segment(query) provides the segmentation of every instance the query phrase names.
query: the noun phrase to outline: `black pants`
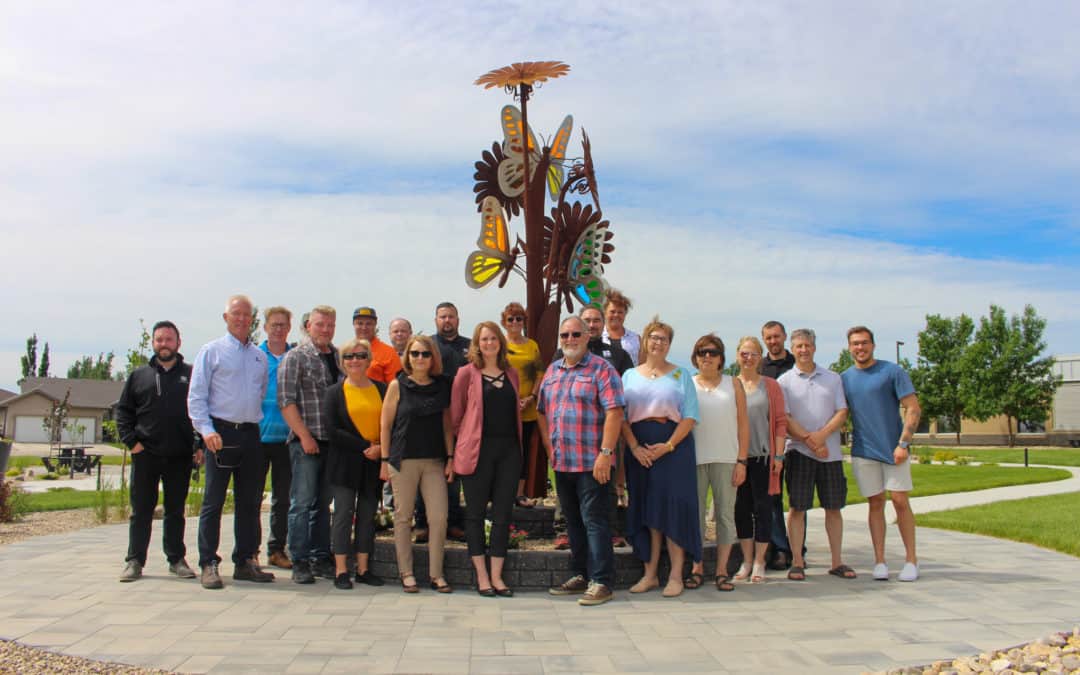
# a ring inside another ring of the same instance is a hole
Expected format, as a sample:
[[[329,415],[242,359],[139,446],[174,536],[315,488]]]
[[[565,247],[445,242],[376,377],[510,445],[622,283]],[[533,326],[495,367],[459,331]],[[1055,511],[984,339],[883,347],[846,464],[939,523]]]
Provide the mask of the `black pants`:
[[[329,485],[330,494],[333,500],[334,507],[331,523],[332,552],[337,555],[348,555],[356,553],[371,553],[374,547],[375,531],[374,515],[381,499],[383,483],[378,479],[377,466],[373,471],[366,472],[360,486],[349,487],[333,484]]]
[[[259,484],[261,489],[265,488],[266,474],[271,475],[271,493],[270,534],[267,544],[268,553],[282,552],[286,551],[288,526],[288,514],[290,503],[290,490],[292,475],[290,456],[287,444],[283,443],[262,443],[264,458],[262,477]],[[261,532],[258,540],[261,541]]]
[[[159,498],[158,485],[162,483],[164,495],[163,547],[168,563],[174,563],[184,558],[186,553],[184,540],[185,524],[185,505],[192,471],[192,457],[188,455],[177,457],[162,457],[146,450],[133,455],[130,476],[130,492],[131,514],[129,524],[129,547],[125,561],[134,560],[145,567],[152,530],[153,514]]]
[[[748,459],[746,481],[737,489],[735,508],[735,522],[738,539],[748,539],[753,538],[756,543],[769,543],[772,532],[772,498],[768,493],[770,469],[768,456]]]
[[[231,560],[238,565],[254,557],[257,552],[260,534],[259,512],[262,489],[258,482],[262,472],[262,452],[257,423],[238,427],[214,420],[215,428],[221,436],[224,448],[219,454],[207,452],[203,503],[199,518],[198,541],[200,567],[222,560],[217,552],[220,540],[221,518],[230,479],[233,483],[234,505],[234,547]]]
[[[466,500],[465,513],[465,525],[466,539],[470,556],[485,555],[485,539],[484,524],[488,501],[492,504],[492,522],[490,540],[490,556],[495,557],[506,557],[509,539],[509,529],[521,468],[522,457],[520,441],[515,437],[486,438],[482,441],[475,473],[461,477]]]

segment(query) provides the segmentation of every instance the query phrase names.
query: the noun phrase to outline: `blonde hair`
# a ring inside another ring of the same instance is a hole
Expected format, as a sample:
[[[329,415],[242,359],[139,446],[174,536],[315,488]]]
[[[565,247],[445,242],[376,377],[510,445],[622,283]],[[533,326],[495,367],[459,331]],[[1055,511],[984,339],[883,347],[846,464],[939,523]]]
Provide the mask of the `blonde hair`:
[[[318,305],[313,307],[309,313],[310,314],[316,314],[316,313],[331,317],[336,319],[336,309],[327,305]]]
[[[759,357],[764,355],[764,349],[762,344],[756,336],[749,335],[739,339],[737,346],[737,352],[741,351],[743,344],[750,343],[757,349],[759,356],[756,367],[756,372],[760,373],[763,363],[763,359]],[[740,364],[740,373],[742,369],[741,362]]]
[[[653,319],[646,325],[641,334],[641,342],[638,361],[639,364],[645,362],[647,354],[647,347],[649,336],[654,330],[660,330],[666,333],[670,344],[673,340],[674,336],[673,328],[668,324],[661,321],[658,315],[654,315]]]
[[[348,340],[338,347],[338,364],[343,367],[343,361],[342,356],[347,353],[352,353],[359,346],[365,348],[369,354],[368,360],[370,361],[372,349],[370,342],[368,340],[359,338],[353,338]]]
[[[284,314],[291,323],[292,315],[290,310],[282,306],[272,306],[264,311],[264,320],[268,322],[271,316],[278,314]]]

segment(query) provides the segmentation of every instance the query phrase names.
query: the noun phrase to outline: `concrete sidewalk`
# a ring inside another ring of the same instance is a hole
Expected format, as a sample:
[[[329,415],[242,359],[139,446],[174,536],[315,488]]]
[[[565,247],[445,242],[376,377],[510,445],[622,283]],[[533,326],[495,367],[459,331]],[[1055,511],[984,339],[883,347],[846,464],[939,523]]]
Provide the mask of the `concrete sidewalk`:
[[[630,672],[790,672],[851,673],[915,664],[1009,646],[1075,625],[1080,617],[1080,590],[1065,581],[1080,573],[1080,560],[1024,544],[932,529],[919,530],[922,578],[914,585],[870,580],[872,557],[866,523],[852,521],[846,529],[845,557],[861,576],[851,582],[828,576],[822,566],[810,567],[806,582],[790,582],[772,571],[765,585],[740,585],[734,593],[718,593],[709,585],[675,599],[621,593],[608,605],[583,609],[572,600],[531,593],[494,601],[463,590],[446,597],[426,590],[410,597],[393,587],[339,591],[323,580],[312,586],[293,585],[282,573],[273,585],[233,583],[230,563],[223,564],[227,587],[216,592],[167,576],[156,529],[146,578],[130,585],[117,582],[127,541],[126,525],[103,526],[64,535],[41,537],[4,547],[0,564],[0,636],[70,654],[187,672]],[[811,524],[810,561],[828,559],[821,528]],[[889,528],[889,560],[903,560],[895,529]],[[231,547],[231,518],[223,524],[223,552]],[[187,542],[194,544],[196,520],[188,520]]]

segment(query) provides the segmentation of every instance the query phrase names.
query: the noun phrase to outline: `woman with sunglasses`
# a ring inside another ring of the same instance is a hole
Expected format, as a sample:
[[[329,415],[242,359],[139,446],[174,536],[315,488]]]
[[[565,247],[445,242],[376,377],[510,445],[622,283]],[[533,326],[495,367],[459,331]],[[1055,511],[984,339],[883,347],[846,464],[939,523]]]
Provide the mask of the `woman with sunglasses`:
[[[442,573],[447,522],[448,494],[447,486],[453,479],[453,436],[449,417],[450,381],[443,375],[440,353],[432,338],[424,335],[415,335],[408,341],[404,354],[403,369],[388,386],[381,414],[380,438],[390,441],[382,446],[382,478],[390,480],[394,495],[394,534],[397,563],[404,593],[417,593],[419,589],[413,570],[411,523],[418,489],[422,495],[430,529],[429,548],[430,587],[440,593],[453,592]]]
[[[716,528],[717,558],[715,582],[718,591],[731,591],[735,589],[727,572],[731,549],[737,540],[734,515],[736,491],[746,478],[749,432],[743,388],[737,380],[724,374],[725,348],[721,339],[713,333],[697,339],[690,358],[699,373],[693,378],[698,397],[700,419],[694,430],[697,467],[697,490],[701,537],[705,539],[707,495],[711,487]],[[703,583],[704,571],[703,563],[695,562],[690,576],[685,581],[687,587],[698,587]]]
[[[525,508],[532,508],[535,504],[534,498],[542,498],[546,495],[547,459],[539,440],[535,435],[538,415],[536,407],[535,385],[545,369],[538,344],[524,335],[526,316],[525,308],[519,303],[511,301],[502,312],[502,324],[506,332],[507,358],[511,367],[516,371],[519,381],[518,393],[522,427],[522,440],[523,458],[521,475],[517,490],[516,505]]]
[[[521,416],[518,375],[508,362],[506,341],[497,324],[487,321],[477,325],[474,331],[466,364],[459,369],[453,383],[450,418],[457,438],[454,456],[454,472],[461,476],[465,495],[465,530],[468,549],[476,571],[478,594],[487,597],[513,597],[513,591],[503,582],[502,573],[509,542],[509,531],[517,482],[521,472]],[[489,546],[485,546],[485,515],[490,501],[492,520]],[[490,555],[490,576],[485,563],[485,547]]]
[[[655,318],[645,328],[642,364],[625,372],[623,378],[626,407],[626,417],[623,423],[623,437],[629,449],[625,460],[627,481],[630,497],[627,518],[626,536],[632,541],[635,554],[645,563],[644,575],[630,590],[633,594],[659,588],[658,570],[661,542],[665,536],[672,569],[662,594],[667,598],[682,594],[685,556],[689,554],[693,562],[701,562],[702,546],[696,495],[696,460],[694,439],[691,433],[698,418],[697,394],[689,371],[666,360],[674,334],[672,328]]]
[[[765,581],[765,558],[772,532],[772,495],[780,495],[780,479],[787,428],[784,397],[780,386],[775,379],[760,375],[763,348],[757,337],[748,336],[740,339],[738,347],[739,380],[745,392],[747,413],[750,431],[747,472],[747,479],[738,489],[735,506],[735,523],[744,561],[736,575],[736,580],[749,578],[753,584]]]
[[[387,385],[370,380],[366,374],[371,362],[371,343],[363,339],[353,339],[338,348],[345,379],[329,387],[324,395],[323,412],[330,439],[325,468],[326,476],[334,506],[332,525],[332,544],[336,569],[334,586],[345,591],[354,587],[347,570],[347,556],[354,552],[356,559],[355,582],[373,586],[383,586],[383,581],[369,570],[369,558],[374,546],[375,529],[374,516],[381,495],[380,460],[382,454],[380,428],[382,404]]]

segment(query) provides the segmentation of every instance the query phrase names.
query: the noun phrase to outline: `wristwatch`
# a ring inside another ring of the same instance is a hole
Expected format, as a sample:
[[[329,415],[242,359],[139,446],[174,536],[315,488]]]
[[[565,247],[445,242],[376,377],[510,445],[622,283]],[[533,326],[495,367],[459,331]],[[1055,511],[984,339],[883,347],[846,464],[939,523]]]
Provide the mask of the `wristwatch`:
[[[898,448],[899,447],[906,450],[910,448],[910,442],[906,441],[900,440],[898,444]]]
[[[608,456],[608,457],[612,456],[614,452],[612,449],[608,448],[604,448],[602,447],[599,453],[603,456]]]

